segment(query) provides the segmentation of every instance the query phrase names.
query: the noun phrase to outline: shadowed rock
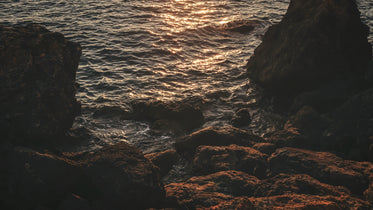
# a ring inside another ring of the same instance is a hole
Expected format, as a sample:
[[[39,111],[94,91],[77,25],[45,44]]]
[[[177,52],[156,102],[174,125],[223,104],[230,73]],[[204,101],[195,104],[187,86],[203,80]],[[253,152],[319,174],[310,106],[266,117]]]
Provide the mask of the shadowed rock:
[[[193,163],[194,170],[198,173],[206,174],[226,170],[234,170],[243,171],[247,173],[255,176],[259,178],[263,178],[265,176],[267,168],[267,155],[249,147],[246,147],[234,145],[228,146],[202,146],[198,147]]]
[[[269,91],[284,96],[294,96],[303,91],[313,89],[325,82],[337,79],[363,78],[369,62],[372,58],[371,44],[366,40],[369,33],[369,28],[360,21],[360,14],[354,0],[316,0],[312,1],[304,0],[292,0],[286,13],[281,22],[270,27],[264,36],[263,41],[249,61],[247,65],[249,76]]]
[[[36,141],[50,137],[62,136],[71,126],[75,117],[80,111],[80,105],[75,98],[76,87],[75,78],[81,52],[81,48],[79,44],[66,40],[62,34],[49,31],[43,27],[35,24],[30,24],[26,26],[20,25],[12,27],[0,26],[0,135],[3,140],[13,138]]]

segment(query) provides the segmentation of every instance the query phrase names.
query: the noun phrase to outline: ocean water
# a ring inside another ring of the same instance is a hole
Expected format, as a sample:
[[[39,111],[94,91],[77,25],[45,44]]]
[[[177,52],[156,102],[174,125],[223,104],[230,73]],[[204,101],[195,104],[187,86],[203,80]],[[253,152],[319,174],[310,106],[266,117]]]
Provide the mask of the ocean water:
[[[244,128],[260,135],[273,130],[276,125],[256,103],[256,90],[254,85],[244,78],[240,77],[245,71],[245,64],[261,41],[261,37],[269,26],[281,20],[289,4],[289,0],[132,0],[109,0],[105,1],[91,0],[55,0],[18,0],[8,1],[0,0],[0,23],[9,24],[34,22],[45,26],[50,30],[60,32],[73,41],[81,43],[83,51],[76,80],[80,85],[77,95],[78,100],[82,102],[82,116],[77,117],[74,128],[89,130],[93,135],[92,139],[81,146],[78,150],[89,150],[120,141],[126,141],[135,145],[146,153],[171,148],[175,135],[153,135],[148,123],[134,120],[126,120],[122,118],[130,109],[129,103],[138,100],[184,101],[203,107],[206,123],[201,127],[229,125],[232,116],[237,109],[250,107],[253,122]],[[369,0],[358,1],[363,21],[373,29],[373,2]],[[373,43],[372,32],[368,40]],[[247,30],[254,25],[254,30]]]

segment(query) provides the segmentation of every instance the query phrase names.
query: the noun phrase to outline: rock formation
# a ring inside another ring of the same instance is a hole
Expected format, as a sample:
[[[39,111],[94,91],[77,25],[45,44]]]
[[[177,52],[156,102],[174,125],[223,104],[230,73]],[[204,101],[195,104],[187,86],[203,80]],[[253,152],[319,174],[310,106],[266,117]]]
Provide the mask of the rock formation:
[[[81,53],[81,48],[79,44],[66,40],[62,34],[49,31],[43,27],[35,24],[24,25],[18,25],[14,27],[0,26],[0,135],[2,140],[14,138],[18,141],[39,140],[63,135],[65,131],[71,127],[75,117],[80,111],[80,105],[75,98],[76,87],[75,78],[78,65]]]
[[[247,65],[249,77],[253,79],[267,90],[278,95],[289,96],[294,96],[304,91],[318,88],[323,83],[338,79],[363,78],[368,65],[372,57],[372,51],[371,46],[367,39],[369,32],[369,28],[360,21],[360,14],[354,0],[317,0],[313,1],[303,0],[292,0],[286,13],[281,22],[270,27],[264,36],[262,44],[256,49],[254,54],[250,59]]]

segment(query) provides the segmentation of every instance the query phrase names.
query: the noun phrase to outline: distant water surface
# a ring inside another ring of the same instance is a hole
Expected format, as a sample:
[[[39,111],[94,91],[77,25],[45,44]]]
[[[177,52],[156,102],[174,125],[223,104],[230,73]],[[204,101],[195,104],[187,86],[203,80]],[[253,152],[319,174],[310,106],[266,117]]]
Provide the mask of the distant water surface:
[[[234,112],[239,108],[252,107],[253,123],[246,128],[258,134],[263,134],[273,129],[273,125],[269,124],[264,112],[255,106],[255,87],[246,79],[239,79],[245,71],[244,65],[260,42],[261,37],[269,26],[276,22],[280,21],[288,6],[289,0],[162,0],[110,0],[102,1],[94,0],[68,1],[22,0],[6,1],[0,0],[0,19],[2,23],[21,23],[34,22],[45,26],[50,30],[60,32],[73,41],[82,43],[83,53],[76,79],[80,85],[77,96],[83,107],[83,115],[76,120],[75,127],[81,127],[92,131],[96,137],[81,149],[95,149],[105,144],[126,140],[147,152],[169,148],[173,141],[169,135],[160,136],[152,135],[146,122],[120,119],[120,115],[128,111],[130,102],[136,100],[187,101],[196,105],[209,104],[203,109],[206,122],[203,127],[211,125],[222,126],[228,124]],[[360,0],[359,5],[364,22],[373,28],[373,3],[369,0]],[[373,42],[372,32],[369,41]],[[248,30],[254,25],[254,31]]]

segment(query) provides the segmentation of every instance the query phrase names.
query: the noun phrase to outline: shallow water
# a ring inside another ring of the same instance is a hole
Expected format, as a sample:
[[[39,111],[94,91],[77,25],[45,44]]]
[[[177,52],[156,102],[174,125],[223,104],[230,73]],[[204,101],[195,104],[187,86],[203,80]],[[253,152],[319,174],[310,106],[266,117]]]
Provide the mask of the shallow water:
[[[77,95],[78,100],[82,102],[83,110],[82,116],[77,118],[74,127],[81,127],[91,130],[97,138],[93,138],[90,142],[80,149],[93,149],[108,143],[126,140],[147,152],[169,148],[173,142],[172,136],[153,136],[146,122],[123,120],[119,117],[129,111],[129,102],[141,99],[153,99],[165,101],[176,101],[185,100],[198,106],[202,105],[206,122],[203,126],[216,125],[220,126],[228,124],[235,110],[244,107],[252,107],[253,123],[245,128],[259,134],[263,134],[273,129],[274,125],[268,122],[264,111],[255,106],[255,87],[246,79],[239,79],[245,71],[244,65],[260,42],[260,38],[271,24],[278,22],[286,11],[289,0],[250,0],[246,1],[234,0],[155,0],[151,1],[137,0],[110,0],[104,1],[90,0],[46,1],[26,0],[0,1],[0,20],[4,23],[12,23],[34,22],[46,26],[49,30],[61,32],[71,40],[82,43],[83,53],[77,74],[77,81],[80,85]],[[373,28],[373,3],[368,0],[360,0],[359,4],[364,22]],[[110,110],[101,115],[96,113],[103,110]],[[254,31],[247,30],[254,25]],[[372,32],[369,41],[373,42]]]

